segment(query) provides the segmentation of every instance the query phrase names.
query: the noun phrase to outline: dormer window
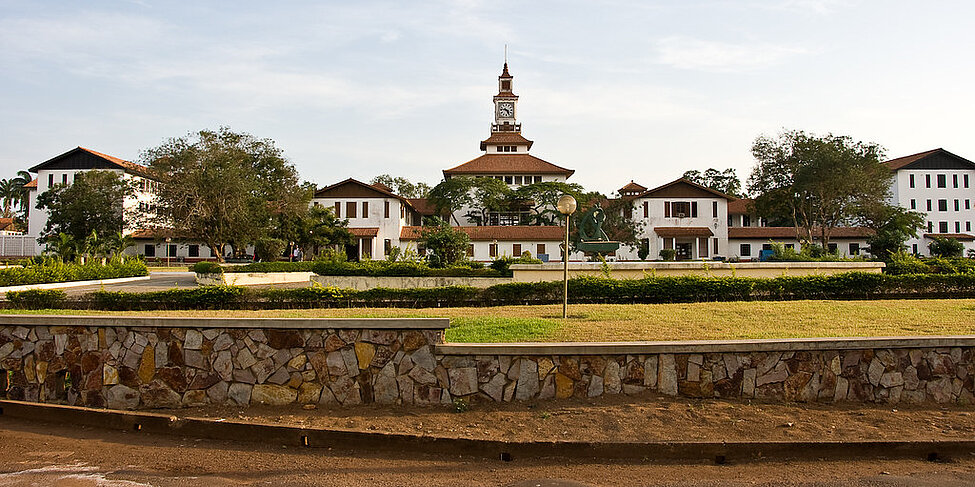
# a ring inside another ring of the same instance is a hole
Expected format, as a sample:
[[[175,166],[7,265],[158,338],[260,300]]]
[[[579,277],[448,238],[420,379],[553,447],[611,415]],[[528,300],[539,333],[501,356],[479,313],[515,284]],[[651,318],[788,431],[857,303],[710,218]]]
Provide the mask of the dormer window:
[[[517,146],[497,146],[497,151],[500,152],[517,152]]]

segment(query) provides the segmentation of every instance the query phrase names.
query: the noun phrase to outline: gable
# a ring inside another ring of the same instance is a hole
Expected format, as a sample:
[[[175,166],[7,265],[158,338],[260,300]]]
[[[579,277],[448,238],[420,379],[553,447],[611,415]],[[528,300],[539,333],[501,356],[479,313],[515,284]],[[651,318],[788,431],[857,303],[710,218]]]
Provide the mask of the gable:
[[[886,163],[893,170],[907,169],[912,170],[971,170],[975,169],[975,163],[966,159],[951,153],[943,149],[934,150],[891,160]]]
[[[710,189],[682,178],[672,182],[647,191],[638,196],[641,198],[712,198],[719,197],[725,199],[732,199],[732,198],[718,191]]]
[[[353,179],[347,180],[319,190],[315,194],[315,198],[384,198],[391,197],[396,198],[396,196],[369,185]]]
[[[119,169],[148,177],[148,168],[137,164],[81,147],[78,147],[30,168],[30,172],[37,172],[41,170],[62,170]]]

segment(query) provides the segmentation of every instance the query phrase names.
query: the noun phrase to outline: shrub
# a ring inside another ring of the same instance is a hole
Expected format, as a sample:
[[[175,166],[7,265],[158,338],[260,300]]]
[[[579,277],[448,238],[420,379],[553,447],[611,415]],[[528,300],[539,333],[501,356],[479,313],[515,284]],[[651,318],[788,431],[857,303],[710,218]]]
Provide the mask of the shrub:
[[[506,256],[502,256],[494,260],[490,265],[491,268],[499,272],[501,276],[509,277],[513,275],[509,268],[512,264],[542,264],[541,260],[532,257],[527,251],[517,258]]]
[[[241,265],[223,267],[223,272],[232,273],[254,272],[258,273],[267,272],[314,272],[316,262],[310,261],[300,261],[296,262],[282,261],[272,261],[270,262],[258,262]]]
[[[112,258],[104,265],[96,261],[91,261],[85,264],[69,263],[53,258],[34,259],[25,262],[23,266],[0,269],[0,286],[10,286],[73,281],[109,279],[142,276],[148,275],[148,270],[144,262],[140,259],[132,257],[117,257]]]
[[[205,261],[201,261],[196,263],[189,267],[190,271],[194,272],[198,274],[219,274],[224,272],[223,267],[215,262]]]
[[[62,307],[66,298],[66,294],[63,290],[51,289],[47,290],[41,289],[32,289],[23,291],[7,291],[6,296],[12,308],[23,309],[54,309]]]
[[[676,256],[676,251],[673,249],[662,249],[659,254],[660,258],[665,261],[673,261]]]
[[[263,237],[265,238],[259,238],[255,243],[255,255],[258,260],[269,262],[277,261],[282,256],[288,244],[283,240],[275,238]]]
[[[933,256],[946,258],[961,257],[964,250],[964,244],[956,239],[952,238],[934,237],[932,243],[929,244],[929,249]]]
[[[141,293],[99,291],[89,294],[93,308],[107,310],[145,310],[168,309],[242,309],[248,301],[244,299],[245,291],[243,287],[223,286],[204,286],[199,288],[185,289],[174,289]]]

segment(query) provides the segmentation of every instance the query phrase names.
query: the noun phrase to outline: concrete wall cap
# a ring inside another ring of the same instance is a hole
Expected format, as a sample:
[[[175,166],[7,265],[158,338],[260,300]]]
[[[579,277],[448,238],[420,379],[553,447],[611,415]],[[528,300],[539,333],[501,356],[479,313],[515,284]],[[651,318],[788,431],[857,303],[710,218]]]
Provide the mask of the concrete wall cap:
[[[445,318],[235,318],[131,316],[109,315],[25,315],[5,314],[0,316],[0,325],[43,326],[131,327],[217,328],[314,329],[449,329],[449,319]]]
[[[662,262],[606,262],[611,270],[668,269],[679,270],[722,269],[787,269],[791,268],[802,269],[816,268],[829,269],[838,268],[861,269],[882,269],[886,265],[882,262],[841,261],[837,262],[750,262],[732,263],[716,261],[702,261]],[[559,263],[535,264],[513,264],[509,267],[513,270],[559,270],[563,269],[563,264]],[[576,270],[599,271],[603,269],[603,264],[598,262],[571,262],[567,265],[569,270]]]
[[[518,343],[443,344],[436,346],[436,353],[443,355],[516,355],[520,356],[551,355],[567,356],[578,355],[639,355],[685,353],[715,353],[836,350],[883,349],[965,347],[975,346],[975,335],[959,336],[875,337],[866,338],[854,337],[739,340],[683,341],[610,342]]]

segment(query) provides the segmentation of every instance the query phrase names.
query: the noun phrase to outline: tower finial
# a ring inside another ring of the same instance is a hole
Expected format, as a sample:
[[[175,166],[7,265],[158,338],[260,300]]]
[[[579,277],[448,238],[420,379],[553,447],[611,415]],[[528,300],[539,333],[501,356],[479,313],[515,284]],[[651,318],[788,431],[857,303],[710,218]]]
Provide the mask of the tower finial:
[[[504,64],[507,64],[507,45],[505,42],[504,47]]]

